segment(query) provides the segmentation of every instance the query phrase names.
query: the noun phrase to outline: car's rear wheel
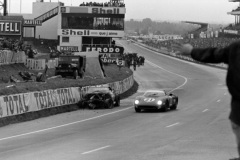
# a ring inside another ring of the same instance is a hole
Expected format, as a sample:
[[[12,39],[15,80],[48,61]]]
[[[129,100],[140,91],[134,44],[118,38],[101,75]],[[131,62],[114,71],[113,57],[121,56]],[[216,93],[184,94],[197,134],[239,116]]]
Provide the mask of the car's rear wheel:
[[[135,108],[135,110],[137,113],[141,112],[141,109],[137,108]]]

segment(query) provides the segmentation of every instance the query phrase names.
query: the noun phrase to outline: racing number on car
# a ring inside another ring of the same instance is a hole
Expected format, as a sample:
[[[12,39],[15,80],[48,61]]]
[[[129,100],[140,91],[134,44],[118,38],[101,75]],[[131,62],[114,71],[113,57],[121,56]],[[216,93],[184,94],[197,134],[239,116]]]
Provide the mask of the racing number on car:
[[[147,102],[152,102],[156,100],[153,98],[145,98],[144,101]]]

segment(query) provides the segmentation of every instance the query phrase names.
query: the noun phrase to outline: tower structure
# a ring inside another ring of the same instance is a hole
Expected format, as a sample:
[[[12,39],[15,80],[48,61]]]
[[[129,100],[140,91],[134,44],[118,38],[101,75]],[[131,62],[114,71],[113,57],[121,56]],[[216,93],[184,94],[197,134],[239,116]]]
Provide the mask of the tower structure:
[[[232,10],[233,11],[228,12],[228,14],[235,16],[235,20],[234,24],[235,26],[240,24],[240,0],[229,0],[229,2],[234,2],[238,3],[238,7],[237,8]]]

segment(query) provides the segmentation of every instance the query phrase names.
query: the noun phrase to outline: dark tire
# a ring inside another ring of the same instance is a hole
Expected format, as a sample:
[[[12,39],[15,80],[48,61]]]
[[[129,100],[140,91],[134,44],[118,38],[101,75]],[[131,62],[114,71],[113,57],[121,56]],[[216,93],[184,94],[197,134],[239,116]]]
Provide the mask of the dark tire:
[[[137,113],[141,112],[141,109],[137,108],[135,108],[135,110]]]
[[[88,107],[89,109],[93,109],[98,108],[96,107],[98,106],[89,104]]]
[[[120,98],[116,98],[118,99],[115,101],[115,106],[118,106],[116,107],[120,106]]]
[[[107,108],[110,109],[112,109],[114,105],[112,100],[110,100],[107,104]]]
[[[74,70],[73,76],[75,80],[76,79],[78,78],[78,70]]]
[[[167,101],[165,105],[162,109],[163,112],[166,112],[168,110],[169,106],[169,102]]]
[[[174,105],[169,108],[172,110],[176,110],[177,108],[178,103],[178,99],[176,99],[176,101]]]

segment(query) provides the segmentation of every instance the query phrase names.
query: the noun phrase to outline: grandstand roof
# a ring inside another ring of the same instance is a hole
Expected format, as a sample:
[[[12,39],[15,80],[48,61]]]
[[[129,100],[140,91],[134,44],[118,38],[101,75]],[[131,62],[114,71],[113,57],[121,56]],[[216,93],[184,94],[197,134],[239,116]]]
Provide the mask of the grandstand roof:
[[[182,21],[183,23],[187,23],[199,25],[204,26],[208,26],[208,23],[198,22],[186,21]],[[239,0],[239,1],[240,1],[240,0]]]
[[[240,0],[229,0],[229,2],[240,2]]]

